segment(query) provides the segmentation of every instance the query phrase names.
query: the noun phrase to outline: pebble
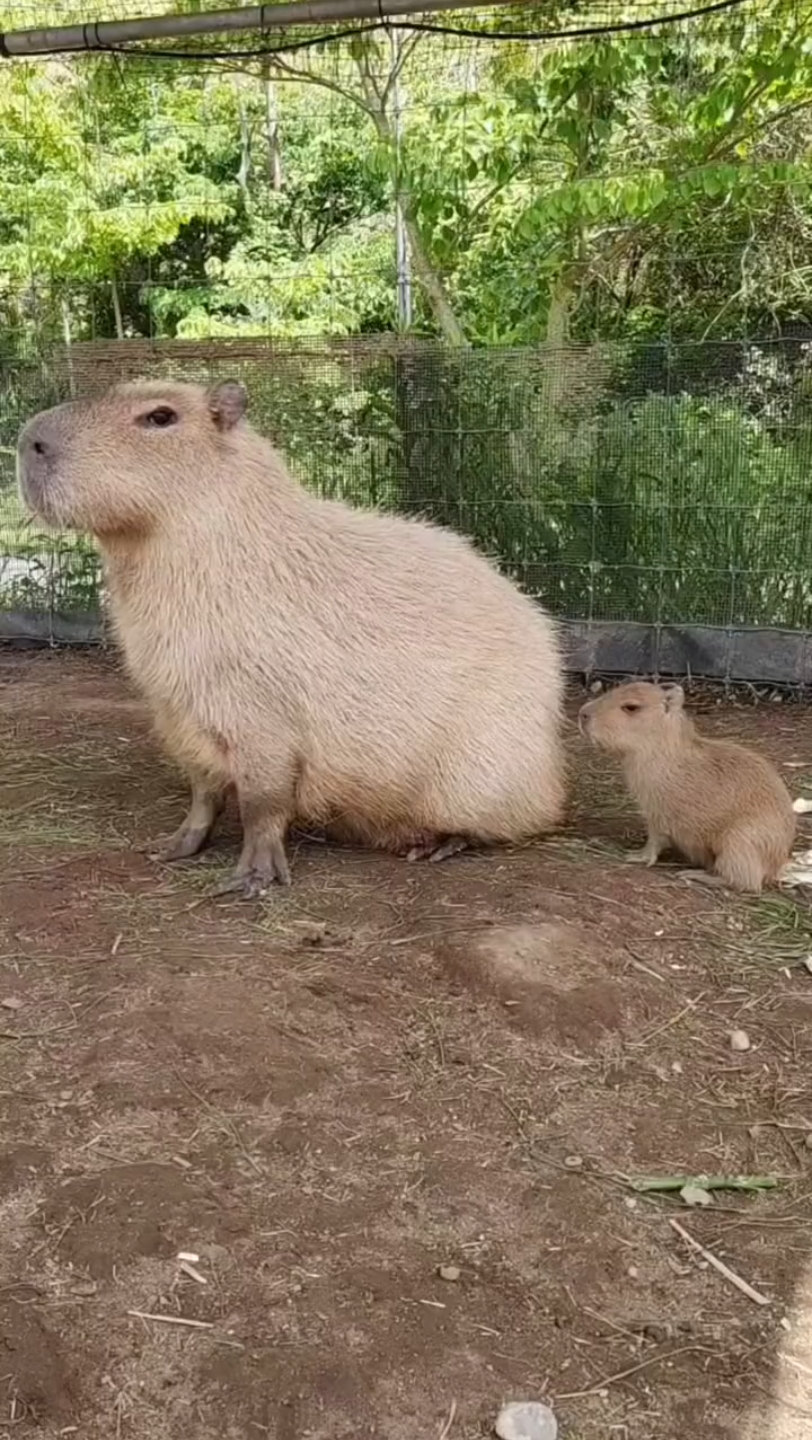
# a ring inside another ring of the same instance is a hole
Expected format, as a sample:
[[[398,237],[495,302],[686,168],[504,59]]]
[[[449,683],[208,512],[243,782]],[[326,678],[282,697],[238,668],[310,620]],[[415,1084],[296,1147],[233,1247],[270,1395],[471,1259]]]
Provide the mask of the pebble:
[[[749,1050],[751,1043],[747,1032],[743,1030],[736,1030],[731,1033],[729,1038],[731,1047],[734,1051],[743,1052]]]
[[[538,1402],[511,1402],[503,1407],[496,1420],[495,1431],[500,1440],[557,1440],[558,1426],[555,1416],[548,1406]]]
[[[460,1270],[457,1266],[451,1265],[443,1265],[438,1268],[438,1273],[441,1279],[450,1282],[455,1282],[459,1280],[460,1276]]]
[[[692,1207],[703,1207],[712,1205],[712,1197],[709,1191],[698,1185],[687,1184],[679,1191],[680,1197],[687,1206]]]
[[[583,1157],[576,1155],[570,1155],[565,1157],[563,1163],[566,1168],[572,1170],[577,1170],[582,1168],[584,1164]]]

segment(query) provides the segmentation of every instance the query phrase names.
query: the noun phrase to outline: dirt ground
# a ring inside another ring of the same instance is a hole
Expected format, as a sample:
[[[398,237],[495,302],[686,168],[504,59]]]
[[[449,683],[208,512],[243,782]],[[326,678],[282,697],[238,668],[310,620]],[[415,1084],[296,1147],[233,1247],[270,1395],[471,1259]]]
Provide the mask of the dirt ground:
[[[181,818],[184,787],[154,751],[144,716],[109,657],[9,652],[0,656],[0,1434],[210,1440],[361,1440],[469,1440],[490,1435],[501,1402],[536,1397],[554,1405],[565,1440],[665,1440],[701,1436],[796,1440],[812,1420],[812,979],[802,961],[812,950],[812,927],[805,903],[775,895],[754,902],[687,884],[669,864],[647,873],[623,864],[622,850],[640,842],[640,828],[610,771],[571,734],[575,797],[570,825],[552,840],[510,853],[462,856],[436,868],[307,842],[294,846],[294,888],[255,905],[209,898],[214,878],[234,857],[234,823],[201,861],[161,869],[143,850]],[[794,793],[812,793],[812,711],[794,703],[720,704],[703,702],[705,728],[755,741],[781,765]],[[641,1176],[711,1174],[776,1176],[778,1187],[753,1194],[719,1191],[707,1210],[634,1190]],[[673,1220],[770,1301],[760,1305],[714,1268],[671,1226]],[[751,1049],[735,1053],[729,1036],[746,1029]]]

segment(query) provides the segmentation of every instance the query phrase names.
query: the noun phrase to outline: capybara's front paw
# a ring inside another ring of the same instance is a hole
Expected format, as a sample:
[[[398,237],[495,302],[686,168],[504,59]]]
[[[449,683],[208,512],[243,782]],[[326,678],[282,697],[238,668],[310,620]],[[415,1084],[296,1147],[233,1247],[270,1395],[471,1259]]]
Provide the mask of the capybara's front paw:
[[[171,863],[192,858],[200,853],[204,846],[208,837],[208,831],[181,826],[174,834],[164,841],[148,847],[147,852],[152,860],[161,863]]]
[[[250,867],[238,866],[232,875],[215,888],[213,896],[235,895],[242,899],[251,900],[261,899],[274,884],[285,886],[291,885],[291,877],[287,859],[283,856],[280,860],[270,860],[266,863],[250,865]]]

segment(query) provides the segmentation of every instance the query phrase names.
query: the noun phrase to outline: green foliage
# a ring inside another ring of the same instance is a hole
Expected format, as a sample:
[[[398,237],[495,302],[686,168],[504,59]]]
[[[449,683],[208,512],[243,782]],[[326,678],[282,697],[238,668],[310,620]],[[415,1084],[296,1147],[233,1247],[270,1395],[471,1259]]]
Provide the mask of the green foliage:
[[[521,41],[522,27],[606,23],[606,6],[573,3],[494,12],[483,24],[517,29],[516,43],[466,46],[417,33],[381,34],[221,67],[106,57],[5,64],[0,92],[0,449],[10,447],[28,411],[61,398],[65,372],[52,366],[53,347],[99,337],[346,337],[398,329],[395,208],[408,230],[416,333],[452,341],[457,353],[421,350],[412,358],[367,360],[351,375],[341,359],[256,368],[250,377],[254,413],[305,480],[325,492],[432,515],[471,534],[559,613],[715,623],[810,623],[804,559],[809,549],[809,372],[804,358],[778,364],[760,353],[713,376],[711,341],[812,327],[812,10],[794,0],[753,0],[738,10],[652,31],[537,46]],[[61,547],[18,527],[8,456],[0,456],[0,507],[8,518],[0,550],[31,567],[0,583],[0,603],[61,604],[63,578],[78,608],[93,600],[98,581],[94,552],[72,541]],[[602,357],[568,348],[611,340]],[[69,0],[58,7],[61,23],[82,17]],[[656,0],[642,0],[633,16],[657,12]]]
[[[13,328],[27,328],[20,294],[37,281],[39,317],[47,332],[143,334],[260,333],[359,333],[395,325],[393,213],[397,193],[411,222],[417,329],[444,336],[459,328],[475,343],[517,344],[649,333],[713,334],[808,316],[812,127],[812,11],[793,0],[755,0],[740,10],[662,29],[539,46],[520,42],[470,50],[476,81],[459,62],[464,49],[424,35],[402,35],[397,52],[379,35],[215,71],[167,62],[88,58],[8,65],[0,95],[0,307]],[[606,23],[604,10],[538,7],[540,25]],[[532,11],[511,18],[494,11],[494,26],[532,24]]]
[[[685,390],[624,397],[628,377],[640,362],[634,347],[620,347],[609,355],[546,358],[530,352],[470,351],[460,357],[430,346],[392,361],[384,355],[358,363],[300,355],[248,373],[254,422],[284,451],[295,473],[320,493],[427,516],[470,536],[556,614],[577,618],[615,618],[648,623],[812,627],[812,587],[807,576],[812,534],[812,404],[805,356],[791,369],[771,355],[753,349],[740,374],[695,393]],[[55,554],[43,537],[16,529],[13,514],[0,547],[31,564],[10,583],[0,575],[0,604],[33,610],[90,608],[98,592],[96,555],[83,543],[63,540]],[[547,400],[550,363],[560,368],[569,403],[551,416]]]
[[[2,217],[2,270],[20,287],[42,277],[59,288],[117,280],[134,259],[148,260],[176,241],[183,227],[197,219],[222,220],[233,206],[233,186],[216,184],[195,163],[196,134],[183,124],[183,108],[174,89],[136,72],[130,85],[112,85],[109,72],[90,70],[86,76],[61,66],[19,66],[7,69],[0,93],[0,128],[3,162],[0,168],[0,213]]]
[[[400,508],[426,510],[436,520],[468,532],[557,614],[679,624],[776,624],[798,629],[812,626],[812,590],[806,575],[812,528],[812,414],[798,376],[753,352],[742,376],[707,393],[651,394],[625,401],[616,394],[631,355],[616,352],[613,374],[580,384],[572,373],[564,378],[575,403],[552,424],[545,402],[546,365],[521,352],[501,358],[493,353],[427,367],[415,380],[405,416],[421,417],[427,431],[406,438],[406,466],[395,500]],[[441,486],[426,483],[426,474],[442,476]],[[547,362],[565,367],[568,356]]]

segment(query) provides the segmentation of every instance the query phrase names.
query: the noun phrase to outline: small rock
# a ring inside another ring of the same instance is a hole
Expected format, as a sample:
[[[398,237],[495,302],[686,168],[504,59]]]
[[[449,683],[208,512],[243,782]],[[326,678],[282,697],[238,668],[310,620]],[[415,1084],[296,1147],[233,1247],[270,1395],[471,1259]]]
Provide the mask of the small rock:
[[[751,1047],[751,1043],[747,1032],[743,1030],[734,1030],[729,1037],[731,1049],[738,1052],[748,1051]]]
[[[546,1405],[536,1402],[511,1402],[503,1407],[496,1420],[495,1431],[500,1440],[557,1440],[558,1424],[552,1411]]]
[[[671,1342],[678,1338],[678,1328],[670,1322],[647,1322],[642,1327],[642,1335],[658,1344],[663,1344]]]
[[[603,690],[603,683],[600,679],[593,681],[589,688],[590,693],[594,695],[600,694]]]
[[[74,1296],[80,1298],[89,1298],[97,1295],[97,1285],[92,1282],[86,1282],[80,1281],[71,1285],[69,1293]]]
[[[704,1207],[712,1204],[712,1196],[708,1191],[700,1186],[687,1184],[680,1191],[680,1197],[687,1206],[692,1207]]]
[[[671,1066],[672,1072],[676,1075],[681,1075],[683,1072],[683,1068],[682,1064],[678,1061],[674,1061]]]
[[[566,1168],[572,1170],[578,1170],[582,1168],[584,1163],[583,1157],[576,1155],[565,1156],[563,1163]]]
[[[627,1269],[627,1274],[630,1279],[635,1280],[639,1279],[639,1268],[631,1264]]]
[[[316,947],[324,943],[328,933],[327,922],[306,920],[295,922],[303,944],[310,947]]]
[[[0,1000],[0,1006],[6,1010],[11,1011],[19,1011],[22,1007],[23,1003],[19,998],[11,996]]]
[[[771,702],[778,704],[783,703],[783,695],[779,692],[775,690],[770,697]]]
[[[441,1279],[448,1282],[457,1282],[460,1278],[460,1270],[457,1266],[451,1265],[442,1265],[438,1267],[438,1274]]]

